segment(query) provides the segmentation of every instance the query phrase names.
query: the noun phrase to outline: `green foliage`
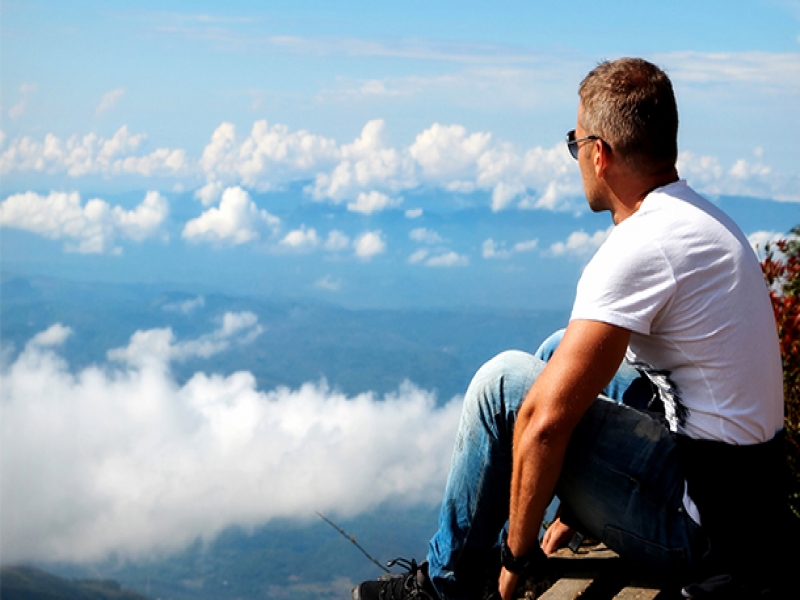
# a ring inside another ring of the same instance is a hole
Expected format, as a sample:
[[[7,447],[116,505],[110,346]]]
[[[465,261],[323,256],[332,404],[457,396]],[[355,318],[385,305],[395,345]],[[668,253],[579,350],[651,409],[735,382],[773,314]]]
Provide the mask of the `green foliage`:
[[[786,239],[767,245],[764,259],[761,264],[768,285],[777,324],[783,360],[784,392],[786,406],[785,427],[787,442],[787,456],[791,475],[789,497],[790,506],[794,514],[800,519],[800,226],[795,226]]]

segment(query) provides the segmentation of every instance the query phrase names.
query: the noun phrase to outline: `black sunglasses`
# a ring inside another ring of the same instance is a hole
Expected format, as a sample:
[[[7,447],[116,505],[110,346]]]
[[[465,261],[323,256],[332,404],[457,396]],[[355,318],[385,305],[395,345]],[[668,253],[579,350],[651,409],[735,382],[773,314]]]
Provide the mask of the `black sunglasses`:
[[[582,138],[576,139],[575,136],[575,130],[573,129],[568,132],[566,136],[566,142],[570,153],[572,157],[576,160],[578,159],[579,147],[579,143],[584,141],[595,140],[601,140],[600,136],[594,135],[590,135]]]

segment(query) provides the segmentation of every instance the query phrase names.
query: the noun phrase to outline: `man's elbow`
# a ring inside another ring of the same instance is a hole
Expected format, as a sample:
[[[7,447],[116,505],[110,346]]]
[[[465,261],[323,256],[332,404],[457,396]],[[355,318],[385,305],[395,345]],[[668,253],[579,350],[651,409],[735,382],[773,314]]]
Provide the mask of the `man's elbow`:
[[[517,423],[518,435],[514,435],[516,439],[515,451],[526,454],[548,448],[559,448],[566,447],[576,423],[561,411],[550,411],[541,409],[524,414],[520,414],[520,418]]]

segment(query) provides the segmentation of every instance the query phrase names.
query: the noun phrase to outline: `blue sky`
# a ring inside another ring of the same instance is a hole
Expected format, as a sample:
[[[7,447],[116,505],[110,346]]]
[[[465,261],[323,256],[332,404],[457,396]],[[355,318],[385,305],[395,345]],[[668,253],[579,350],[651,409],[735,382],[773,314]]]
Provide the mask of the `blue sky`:
[[[465,305],[540,304],[536,291],[551,286],[550,303],[567,304],[582,265],[603,237],[610,221],[586,212],[577,169],[564,149],[563,135],[575,122],[577,83],[598,61],[625,55],[641,55],[663,66],[673,78],[681,110],[680,174],[707,196],[754,198],[735,215],[746,233],[761,239],[786,231],[799,219],[800,175],[795,151],[800,115],[800,2],[754,2],[570,4],[415,2],[391,5],[362,2],[229,2],[4,2],[2,8],[2,93],[0,151],[2,251],[4,272],[129,281],[171,281],[258,293],[291,293],[356,306],[461,302]],[[436,282],[456,290],[479,278],[501,286],[514,271],[518,282],[499,300],[483,294],[437,294]],[[404,297],[409,284],[425,292]],[[767,210],[759,199],[784,203]],[[373,286],[376,276],[396,282]]]
[[[568,308],[582,267],[609,232],[609,215],[592,215],[585,205],[577,166],[567,153],[563,135],[575,125],[578,82],[599,60],[641,55],[665,68],[673,79],[681,112],[679,174],[732,215],[755,245],[783,234],[800,221],[800,1],[628,2],[301,2],[57,2],[4,0],[0,6],[0,269],[3,278],[40,275],[93,282],[162,283],[187,298],[174,321],[197,319],[198,338],[182,339],[170,327],[124,331],[129,345],[106,349],[108,361],[80,369],[70,367],[63,343],[85,339],[77,323],[54,323],[18,349],[0,348],[4,530],[17,544],[13,558],[96,559],[113,552],[140,556],[212,535],[233,523],[253,525],[281,516],[310,516],[315,509],[355,515],[393,497],[434,504],[440,493],[458,414],[457,403],[436,404],[430,392],[407,384],[385,401],[368,391],[352,399],[315,381],[294,389],[258,390],[252,373],[198,373],[179,383],[170,366],[188,357],[213,355],[268,334],[244,302],[201,323],[205,294],[299,297],[355,307],[428,308]],[[210,465],[227,478],[221,487],[208,474]]]

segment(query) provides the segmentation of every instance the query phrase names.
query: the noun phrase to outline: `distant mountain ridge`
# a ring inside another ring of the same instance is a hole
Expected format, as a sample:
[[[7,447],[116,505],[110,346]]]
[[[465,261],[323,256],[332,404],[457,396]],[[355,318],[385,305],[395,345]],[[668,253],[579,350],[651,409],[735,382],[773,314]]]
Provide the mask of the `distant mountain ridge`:
[[[316,516],[312,521],[279,519],[252,530],[232,526],[207,543],[199,539],[181,551],[167,556],[156,555],[126,561],[114,556],[96,563],[82,564],[64,562],[36,563],[37,567],[73,581],[81,581],[87,578],[120,581],[125,587],[147,594],[155,600],[195,600],[199,598],[213,598],[217,600],[251,600],[269,598],[290,598],[294,600],[337,600],[348,598],[350,590],[357,582],[379,576],[381,572],[352,543]],[[383,505],[370,512],[351,518],[328,515],[374,557],[382,563],[399,556],[424,560],[429,539],[436,527],[438,506],[399,507]],[[102,600],[94,597],[73,598],[17,597],[12,600]],[[137,600],[132,598],[110,598],[107,600]]]
[[[138,330],[170,327],[178,340],[195,339],[214,330],[225,312],[254,312],[265,331],[250,344],[233,347],[208,359],[196,358],[171,365],[177,380],[181,383],[198,371],[228,374],[246,369],[256,377],[258,389],[266,390],[281,386],[295,387],[325,378],[330,386],[351,396],[371,390],[379,397],[395,391],[406,378],[425,390],[436,391],[440,403],[464,392],[477,367],[497,353],[507,349],[534,351],[545,337],[568,322],[568,306],[561,310],[454,310],[348,309],[332,304],[292,299],[228,295],[182,290],[180,284],[138,285],[76,282],[42,277],[11,277],[0,283],[0,338],[6,348],[19,352],[32,336],[58,322],[74,331],[61,352],[74,370],[106,361],[106,351],[127,345],[131,336]],[[173,308],[183,305],[193,306],[185,312]]]
[[[0,596],[4,600],[150,600],[145,596],[123,588],[115,580],[79,580],[71,581],[56,576],[34,567],[26,566],[17,566],[0,568]]]

